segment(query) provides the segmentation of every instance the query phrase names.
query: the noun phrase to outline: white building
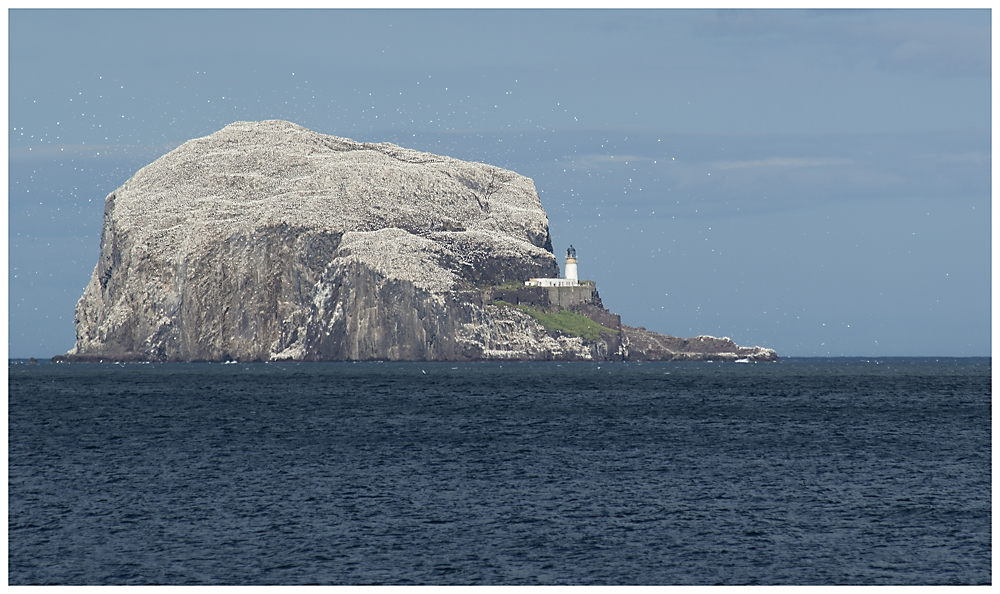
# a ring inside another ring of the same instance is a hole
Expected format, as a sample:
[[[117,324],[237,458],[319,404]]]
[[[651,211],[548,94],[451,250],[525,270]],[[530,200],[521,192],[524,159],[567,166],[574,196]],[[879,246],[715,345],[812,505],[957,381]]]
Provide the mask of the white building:
[[[565,268],[565,278],[532,278],[525,282],[525,286],[552,287],[579,286],[576,252],[572,245],[567,250]]]

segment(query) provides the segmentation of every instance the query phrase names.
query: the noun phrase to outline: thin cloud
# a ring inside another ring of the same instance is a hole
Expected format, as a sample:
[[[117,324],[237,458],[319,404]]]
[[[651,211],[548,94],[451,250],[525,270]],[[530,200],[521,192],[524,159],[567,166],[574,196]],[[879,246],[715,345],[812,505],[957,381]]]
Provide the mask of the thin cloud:
[[[933,157],[945,162],[981,164],[990,162],[991,158],[990,154],[979,151],[974,151],[956,154],[940,156],[934,155]]]
[[[92,145],[82,144],[40,144],[29,147],[12,147],[9,151],[9,160],[22,160],[89,157],[98,158],[102,156],[107,157],[148,157],[152,155],[163,155],[177,147],[182,143],[176,142],[153,145],[124,145],[96,144]]]
[[[650,161],[654,159],[633,155],[614,155],[597,154],[593,155],[585,155],[576,157],[571,159],[571,163],[574,167],[581,168],[591,168],[600,167],[609,164],[625,164],[629,162]]]
[[[853,160],[847,159],[825,158],[790,158],[772,157],[767,159],[750,161],[722,162],[715,165],[718,169],[729,169],[768,167],[801,168],[821,167],[854,164]]]
[[[991,72],[991,31],[989,11],[961,11],[970,18],[981,16],[981,24],[955,23],[953,11],[918,10],[891,11],[809,10],[725,9],[705,13],[693,27],[703,36],[752,40],[757,43],[783,47],[804,42],[827,45],[841,54],[848,45],[874,59],[881,69],[893,71],[904,70],[929,72],[944,76],[989,76]]]
[[[918,22],[896,22],[883,23],[873,26],[861,28],[860,32],[888,42],[891,48],[882,61],[882,66],[891,69],[904,69],[930,70],[949,75],[989,75],[991,68],[991,31],[989,25],[975,26],[940,21]]]

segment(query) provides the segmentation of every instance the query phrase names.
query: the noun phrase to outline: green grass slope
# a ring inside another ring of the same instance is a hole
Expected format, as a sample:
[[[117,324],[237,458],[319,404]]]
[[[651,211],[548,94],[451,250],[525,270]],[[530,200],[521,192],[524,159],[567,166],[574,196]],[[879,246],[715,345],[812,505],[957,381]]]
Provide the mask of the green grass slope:
[[[531,316],[550,331],[558,331],[575,336],[579,336],[589,340],[595,340],[600,337],[601,333],[618,333],[615,329],[603,326],[583,315],[567,310],[561,310],[555,313],[549,313],[538,310],[525,305],[515,305],[501,300],[497,300],[492,303],[500,306],[515,307]]]

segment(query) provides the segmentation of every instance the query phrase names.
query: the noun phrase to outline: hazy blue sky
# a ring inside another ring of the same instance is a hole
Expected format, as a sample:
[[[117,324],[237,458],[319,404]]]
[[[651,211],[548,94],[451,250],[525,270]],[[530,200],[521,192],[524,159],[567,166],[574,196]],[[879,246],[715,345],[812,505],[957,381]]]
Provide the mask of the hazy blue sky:
[[[730,336],[739,344],[769,346],[784,356],[990,355],[991,351],[991,18],[989,10],[930,11],[458,10],[367,11],[13,10],[9,13],[9,355],[48,357],[74,346],[73,310],[97,262],[104,198],[141,167],[189,138],[205,136],[236,120],[286,119],[322,133],[404,146],[505,167],[533,178],[548,215],[557,256],[572,242],[578,252],[580,277],[596,280],[605,305],[628,323],[668,334]]]

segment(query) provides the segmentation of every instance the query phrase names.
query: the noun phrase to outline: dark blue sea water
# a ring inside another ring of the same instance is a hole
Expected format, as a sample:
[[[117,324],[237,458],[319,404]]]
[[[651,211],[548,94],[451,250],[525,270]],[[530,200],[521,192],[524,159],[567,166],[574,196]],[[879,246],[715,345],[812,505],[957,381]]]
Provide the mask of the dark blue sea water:
[[[791,359],[771,364],[566,364],[544,363],[478,364],[9,364],[9,584],[979,584],[991,582],[991,359]]]

